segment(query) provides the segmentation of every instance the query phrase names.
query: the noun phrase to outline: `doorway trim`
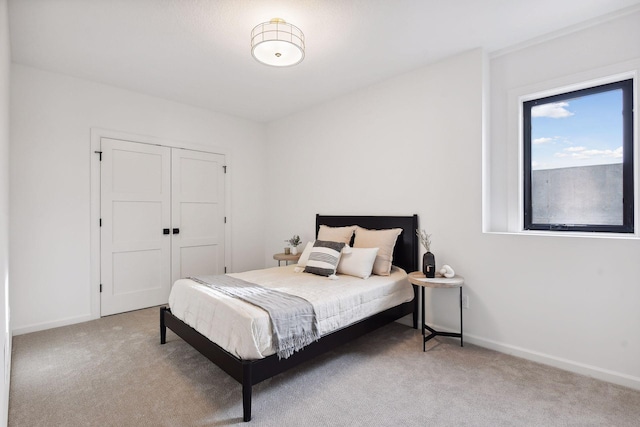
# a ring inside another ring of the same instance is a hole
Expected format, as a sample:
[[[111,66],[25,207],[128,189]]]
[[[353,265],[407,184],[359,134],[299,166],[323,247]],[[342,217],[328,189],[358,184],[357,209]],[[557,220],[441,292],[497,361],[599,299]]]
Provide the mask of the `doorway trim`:
[[[225,214],[226,218],[225,237],[225,265],[228,271],[233,271],[231,233],[233,222],[231,214],[231,191],[232,177],[231,155],[228,149],[218,146],[190,143],[100,128],[90,128],[90,135],[90,262],[90,319],[97,319],[101,317],[100,308],[100,285],[101,269],[100,226],[101,200],[100,189],[101,185],[100,164],[100,155],[101,139],[106,138],[122,140],[131,142],[192,150],[215,154],[225,155],[225,163],[229,172],[225,174]]]

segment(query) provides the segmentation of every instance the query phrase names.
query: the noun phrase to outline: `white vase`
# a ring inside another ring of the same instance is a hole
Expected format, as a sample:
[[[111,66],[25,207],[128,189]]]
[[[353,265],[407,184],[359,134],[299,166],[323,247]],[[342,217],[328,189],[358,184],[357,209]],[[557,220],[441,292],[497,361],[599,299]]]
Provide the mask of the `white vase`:
[[[296,246],[295,246],[291,248],[291,254],[293,255],[297,255],[298,253],[298,251]]]

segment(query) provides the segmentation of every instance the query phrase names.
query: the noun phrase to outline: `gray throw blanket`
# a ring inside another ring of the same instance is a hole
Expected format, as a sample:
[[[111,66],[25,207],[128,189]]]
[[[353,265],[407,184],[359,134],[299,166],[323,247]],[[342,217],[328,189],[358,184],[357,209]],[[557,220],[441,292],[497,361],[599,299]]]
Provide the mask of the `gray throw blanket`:
[[[280,359],[289,357],[295,352],[320,338],[315,312],[313,306],[303,298],[267,288],[226,275],[189,277],[189,279],[232,297],[245,301],[265,310],[269,313],[273,332],[273,340],[276,351]]]

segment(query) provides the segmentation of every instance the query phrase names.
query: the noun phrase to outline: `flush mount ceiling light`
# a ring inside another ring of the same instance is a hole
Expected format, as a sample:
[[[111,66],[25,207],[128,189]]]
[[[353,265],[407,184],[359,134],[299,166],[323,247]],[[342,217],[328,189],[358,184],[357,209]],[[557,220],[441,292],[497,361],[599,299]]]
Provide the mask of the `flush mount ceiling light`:
[[[251,52],[253,57],[258,61],[264,64],[272,66],[281,67],[293,66],[299,63],[304,59],[305,53],[305,48],[304,35],[299,28],[279,18],[275,18],[270,21],[262,23],[253,28],[251,35]]]

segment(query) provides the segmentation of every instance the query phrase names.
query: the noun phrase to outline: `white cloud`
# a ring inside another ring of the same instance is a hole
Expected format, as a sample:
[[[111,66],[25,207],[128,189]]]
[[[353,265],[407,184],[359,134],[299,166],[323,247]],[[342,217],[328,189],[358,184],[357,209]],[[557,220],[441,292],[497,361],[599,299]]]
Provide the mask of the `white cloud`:
[[[542,144],[550,142],[554,139],[553,138],[547,137],[542,137],[540,138],[536,138],[533,140],[533,144]]]
[[[584,159],[603,158],[622,158],[623,152],[622,146],[614,150],[607,149],[605,150],[598,150],[596,149],[588,150],[584,147],[568,147],[563,150],[563,152],[558,152],[554,154],[554,157],[561,158],[565,158],[569,157],[573,159],[577,159],[580,160]]]
[[[565,108],[569,106],[569,102],[558,102],[556,103],[550,103],[536,106],[531,109],[531,113],[532,117],[566,118],[575,114]]]
[[[586,150],[582,152],[583,155],[591,157],[596,156],[606,157],[611,158],[622,158],[623,153],[622,148],[623,147],[620,147],[615,150]]]

